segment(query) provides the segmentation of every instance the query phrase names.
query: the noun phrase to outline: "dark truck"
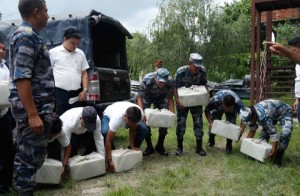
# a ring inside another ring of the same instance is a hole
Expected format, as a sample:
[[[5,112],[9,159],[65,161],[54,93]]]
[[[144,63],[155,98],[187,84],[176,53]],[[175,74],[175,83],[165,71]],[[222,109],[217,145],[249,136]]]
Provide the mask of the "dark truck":
[[[87,58],[90,68],[88,71],[90,78],[90,85],[88,99],[86,102],[87,105],[94,105],[97,109],[100,115],[106,106],[116,101],[130,100],[130,79],[128,69],[126,47],[126,38],[131,39],[132,35],[128,31],[120,22],[99,12],[92,10],[91,12],[80,16],[74,16],[70,15],[66,18],[58,18],[50,17],[48,21],[48,26],[40,32],[49,50],[50,49],[58,45],[62,44],[64,31],[68,28],[74,28],[78,30],[81,36],[81,40],[79,48],[83,50]],[[21,23],[21,19],[20,21],[0,22],[0,35],[6,38],[6,45],[9,46],[9,39],[13,33]]]

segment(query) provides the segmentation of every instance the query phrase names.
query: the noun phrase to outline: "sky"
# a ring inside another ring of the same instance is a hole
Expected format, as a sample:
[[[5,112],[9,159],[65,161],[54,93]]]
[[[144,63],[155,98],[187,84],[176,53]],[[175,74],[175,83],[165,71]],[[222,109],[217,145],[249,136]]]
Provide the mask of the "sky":
[[[158,12],[158,7],[165,0],[87,0],[83,1],[77,0],[46,0],[48,11],[49,17],[57,16],[66,17],[70,14],[74,15],[82,13],[89,13],[89,11],[93,9],[104,14],[120,21],[131,33],[137,31],[145,33],[150,22],[154,19]],[[0,13],[2,13],[2,21],[8,21],[17,19],[21,19],[18,9],[18,4],[19,0],[0,0]],[[225,2],[231,3],[235,0],[213,0],[217,3],[221,4]]]

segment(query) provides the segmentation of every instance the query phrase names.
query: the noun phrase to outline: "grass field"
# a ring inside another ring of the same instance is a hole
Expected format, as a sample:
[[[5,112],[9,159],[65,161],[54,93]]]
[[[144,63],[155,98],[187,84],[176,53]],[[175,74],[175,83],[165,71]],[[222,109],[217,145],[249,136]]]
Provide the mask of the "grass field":
[[[166,149],[169,153],[169,157],[164,157],[155,153],[148,157],[144,157],[142,165],[134,170],[122,173],[111,173],[91,179],[80,181],[76,181],[70,180],[57,186],[44,186],[39,185],[35,195],[119,195],[117,196],[148,195],[236,195],[300,195],[300,135],[298,122],[294,122],[294,128],[289,146],[284,155],[283,166],[279,168],[268,161],[263,163],[257,161],[248,157],[240,152],[241,141],[233,143],[233,154],[228,155],[225,151],[226,139],[217,136],[215,148],[210,148],[207,146],[208,134],[207,136],[208,129],[207,122],[204,116],[204,149],[207,153],[207,157],[202,157],[195,153],[195,149],[196,143],[192,128],[192,122],[189,114],[186,133],[184,139],[184,156],[180,157],[175,155],[176,145],[176,139],[175,128],[169,129],[165,144]],[[124,148],[128,146],[128,131],[125,130],[118,132],[115,144],[117,148]],[[152,139],[155,145],[158,138],[157,129],[152,129],[153,134]],[[145,150],[145,142],[140,149]],[[246,137],[247,131],[241,136]],[[260,130],[255,136],[258,137]]]

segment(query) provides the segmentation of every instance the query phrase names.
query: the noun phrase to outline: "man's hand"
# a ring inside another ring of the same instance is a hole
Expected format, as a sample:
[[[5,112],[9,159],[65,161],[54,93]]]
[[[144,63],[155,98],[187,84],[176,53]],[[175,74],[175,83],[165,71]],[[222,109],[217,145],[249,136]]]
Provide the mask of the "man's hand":
[[[87,91],[85,90],[83,90],[79,95],[79,101],[84,101],[85,100],[87,95]]]
[[[179,108],[184,108],[184,106],[178,98],[176,101],[176,105],[177,104]]]
[[[107,170],[110,172],[114,173],[115,171],[115,166],[112,160],[108,160],[107,163]]]
[[[44,130],[44,126],[43,122],[39,116],[38,114],[36,115],[35,115],[31,117],[28,118],[28,122],[30,127],[34,134],[41,135],[43,134]]]
[[[271,151],[271,152],[268,153],[270,154],[267,154],[266,158],[270,158],[272,160],[274,157],[276,153],[276,152]]]
[[[269,45],[269,51],[274,54],[281,56],[287,56],[288,51],[289,49],[284,46],[283,45],[279,43],[266,41],[265,43],[268,47]]]
[[[140,149],[136,147],[131,147],[131,150],[139,151]]]
[[[61,179],[62,181],[66,181],[69,177],[70,171],[69,170],[69,166],[63,166],[63,170],[61,175]]]

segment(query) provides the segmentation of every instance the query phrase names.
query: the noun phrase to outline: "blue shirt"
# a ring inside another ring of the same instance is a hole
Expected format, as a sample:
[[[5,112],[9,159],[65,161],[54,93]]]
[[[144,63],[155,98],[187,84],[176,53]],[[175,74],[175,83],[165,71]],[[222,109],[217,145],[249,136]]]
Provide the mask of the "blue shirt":
[[[152,103],[159,103],[163,102],[166,98],[169,98],[173,96],[173,82],[169,80],[168,79],[167,83],[165,87],[161,89],[156,83],[155,81],[156,75],[151,73],[146,75],[140,85],[138,93],[142,98]]]
[[[278,137],[276,133],[275,122],[279,121],[279,122],[283,121],[287,119],[292,120],[292,108],[288,105],[281,101],[277,100],[269,99],[270,100],[265,100],[258,103],[254,105],[257,115],[259,124],[265,128],[269,134],[272,141],[277,141]]]
[[[207,71],[203,68],[200,68],[198,73],[197,73],[193,75],[190,74],[189,67],[190,66],[186,65],[181,67],[177,70],[177,71],[175,75],[174,82],[176,87],[179,88],[184,86],[187,88],[193,85],[207,85],[206,72]]]
[[[230,95],[234,97],[235,98],[235,102],[233,110],[235,110],[232,112],[239,113],[240,109],[244,107],[244,106],[241,100],[238,96],[237,94],[230,90],[220,90],[212,97],[210,99],[207,106],[208,110],[213,112],[214,111],[224,111],[223,106],[223,99],[226,95]]]
[[[16,82],[21,79],[28,79],[31,83],[32,93],[35,105],[39,113],[52,113],[54,108],[55,94],[55,87],[53,74],[52,67],[50,62],[49,53],[44,42],[38,32],[35,31],[29,23],[23,22],[21,26],[16,30],[12,37],[10,41],[10,72],[11,76],[10,81],[10,95],[9,99],[12,105],[12,112],[15,118],[20,120],[24,120],[28,117],[23,105],[18,94],[18,90],[16,86]]]

